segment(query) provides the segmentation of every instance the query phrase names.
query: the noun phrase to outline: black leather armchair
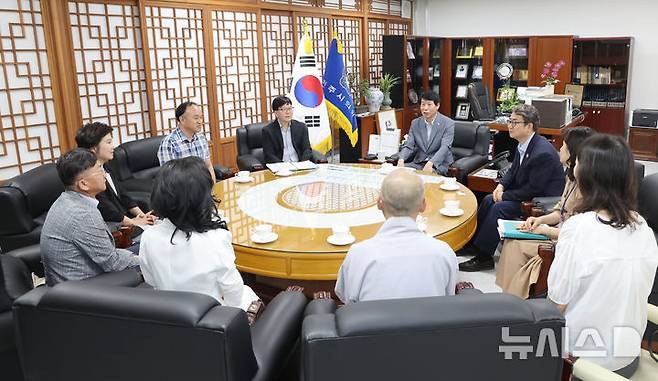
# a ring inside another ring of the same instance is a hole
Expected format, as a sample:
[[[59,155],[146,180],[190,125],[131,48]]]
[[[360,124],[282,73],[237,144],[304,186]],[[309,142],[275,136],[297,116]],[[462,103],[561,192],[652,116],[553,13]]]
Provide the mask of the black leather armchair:
[[[0,255],[0,378],[7,381],[21,381],[24,379],[20,366],[15,340],[12,307],[13,302],[19,297],[32,289],[33,285],[31,274],[27,267],[21,260],[10,255]]]
[[[5,252],[32,245],[39,245],[41,229],[46,217],[47,213],[51,206],[64,190],[64,186],[57,173],[55,165],[51,163],[39,166],[9,180],[7,185],[0,187],[0,209],[2,213],[0,220],[0,248]]]
[[[565,324],[564,316],[547,300],[522,300],[509,294],[470,294],[466,295],[362,302],[344,306],[334,312],[325,308],[315,308],[316,300],[309,304],[302,328],[302,371],[304,381],[343,380],[418,380],[427,379],[464,380],[517,380],[526,379],[556,381],[560,379],[562,367],[561,350],[561,330]],[[511,359],[505,359],[503,327],[509,327],[509,335],[516,336],[526,335],[530,337],[530,344],[520,344],[507,341],[509,351],[515,346],[529,345],[528,359],[519,359],[518,350]],[[543,356],[537,356],[537,343],[542,329],[549,329],[556,339],[553,356],[548,345],[543,346]]]
[[[256,171],[266,169],[262,141],[262,129],[269,123],[253,123],[245,126],[237,128],[236,133],[237,146],[238,152],[237,163],[239,170]],[[318,163],[327,163],[326,156],[317,151],[313,150],[311,161]]]
[[[111,171],[114,180],[119,182],[125,191],[130,192],[132,197],[136,193],[145,193],[150,195],[152,187],[152,183],[160,168],[157,153],[161,142],[165,136],[156,136],[148,138],[127,142],[116,147],[114,151],[114,158],[107,165]]]
[[[466,184],[468,174],[485,164],[487,160],[490,138],[490,133],[488,127],[483,124],[475,122],[455,121],[455,130],[452,148],[453,157],[455,161],[451,165],[449,169],[449,174],[457,178],[462,184]]]
[[[239,309],[219,306],[217,301],[205,295],[185,292],[158,291],[144,288],[110,287],[98,283],[98,278],[90,282],[65,282],[50,288],[42,287],[23,295],[14,304],[19,353],[27,380],[66,380],[70,381],[95,380],[157,381],[164,380],[266,380],[275,379],[298,340],[306,299],[301,292],[283,292],[272,300],[261,317],[250,328],[245,312]]]
[[[481,82],[473,82],[468,85],[468,95],[471,106],[471,111],[476,120],[492,120],[495,118],[496,112],[495,108],[490,99],[488,88]]]
[[[114,151],[114,159],[110,161],[107,165],[111,172],[114,180],[119,182],[121,186],[140,206],[145,211],[150,209],[150,195],[154,179],[159,171],[160,167],[157,155],[160,144],[165,136],[156,136],[148,138],[127,142],[116,147]],[[215,165],[215,175],[218,180],[227,177],[231,171],[227,168],[220,165]]]

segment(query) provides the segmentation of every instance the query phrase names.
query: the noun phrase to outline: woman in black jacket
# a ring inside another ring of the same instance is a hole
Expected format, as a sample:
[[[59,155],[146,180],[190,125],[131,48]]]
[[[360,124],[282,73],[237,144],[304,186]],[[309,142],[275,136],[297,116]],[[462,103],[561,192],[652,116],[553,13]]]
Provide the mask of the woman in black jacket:
[[[153,224],[155,217],[150,213],[144,213],[133,199],[120,189],[119,184],[113,181],[112,177],[106,169],[106,190],[100,193],[96,197],[99,202],[98,207],[105,221],[110,226],[111,230],[115,230],[122,226],[147,225]],[[75,139],[79,148],[86,148],[92,151],[103,165],[113,158],[114,154],[114,149],[112,137],[112,127],[100,122],[95,122],[84,125],[77,133]]]

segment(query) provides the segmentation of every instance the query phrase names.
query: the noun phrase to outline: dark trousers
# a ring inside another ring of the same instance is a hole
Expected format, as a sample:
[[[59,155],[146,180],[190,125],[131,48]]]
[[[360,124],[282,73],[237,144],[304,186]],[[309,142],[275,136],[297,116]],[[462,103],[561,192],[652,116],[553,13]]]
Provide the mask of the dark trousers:
[[[488,194],[482,201],[478,209],[477,224],[477,230],[473,240],[473,245],[480,251],[481,255],[492,256],[500,240],[497,229],[498,224],[497,219],[517,219],[522,216],[521,203],[516,201],[506,201],[494,202],[492,194]]]

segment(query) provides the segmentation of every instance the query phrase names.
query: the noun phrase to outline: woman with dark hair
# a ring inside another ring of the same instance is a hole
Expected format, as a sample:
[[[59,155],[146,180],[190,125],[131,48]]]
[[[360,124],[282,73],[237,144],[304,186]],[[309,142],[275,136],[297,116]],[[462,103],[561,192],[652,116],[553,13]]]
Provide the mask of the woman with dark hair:
[[[653,232],[644,219],[635,211],[637,190],[633,157],[625,141],[621,137],[604,134],[589,137],[584,143],[575,165],[575,175],[582,197],[575,209],[576,214],[565,222],[561,230],[556,249],[555,259],[549,272],[548,281],[548,296],[565,315],[568,332],[568,350],[603,367],[629,378],[637,367],[642,335],[647,325],[647,301],[658,265],[658,249]],[[602,355],[586,355],[590,351],[598,352]]]
[[[118,183],[114,182],[109,171],[106,168],[106,189],[97,195],[98,207],[104,220],[109,226],[111,230],[117,230],[120,226],[147,225],[153,224],[155,217],[148,213],[144,213],[132,198],[119,188]],[[75,139],[79,148],[87,148],[95,154],[97,159],[103,166],[114,157],[114,148],[112,134],[112,127],[100,122],[95,122],[84,125],[76,134]]]
[[[244,283],[235,265],[235,256],[232,246],[232,237],[225,223],[219,215],[212,194],[213,181],[203,160],[194,156],[172,160],[163,165],[155,180],[151,200],[155,213],[164,220],[143,233],[140,248],[140,265],[145,281],[156,289],[186,291],[206,294],[216,299],[223,305],[237,307],[246,310],[252,302],[258,300],[257,295]]]
[[[575,162],[584,140],[595,132],[590,127],[575,127],[566,130],[563,134],[563,143],[559,153],[560,161],[567,167],[566,184],[560,200],[551,213],[538,217],[530,217],[520,226],[520,230],[546,235],[553,241],[559,238],[561,224],[574,213],[574,207],[581,197],[574,175]],[[496,268],[496,284],[501,287],[504,292],[513,294],[523,298],[528,298],[530,287],[537,281],[542,263],[542,259],[538,256],[538,246],[546,241],[529,240],[505,239],[502,245],[501,256]]]

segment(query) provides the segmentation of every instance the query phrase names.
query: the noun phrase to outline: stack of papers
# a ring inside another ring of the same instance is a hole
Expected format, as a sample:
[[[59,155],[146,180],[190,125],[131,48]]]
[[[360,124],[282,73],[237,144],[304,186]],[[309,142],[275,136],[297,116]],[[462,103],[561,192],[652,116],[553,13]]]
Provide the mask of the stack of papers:
[[[523,223],[523,221],[513,220],[508,220],[498,219],[498,231],[501,239],[507,238],[516,239],[548,240],[550,239],[547,236],[539,234],[530,233],[517,230],[517,227]]]
[[[267,168],[274,173],[275,173],[281,170],[285,170],[294,171],[303,170],[316,169],[317,165],[312,162],[307,160],[307,161],[298,162],[294,163],[289,162],[271,163],[266,164]]]

